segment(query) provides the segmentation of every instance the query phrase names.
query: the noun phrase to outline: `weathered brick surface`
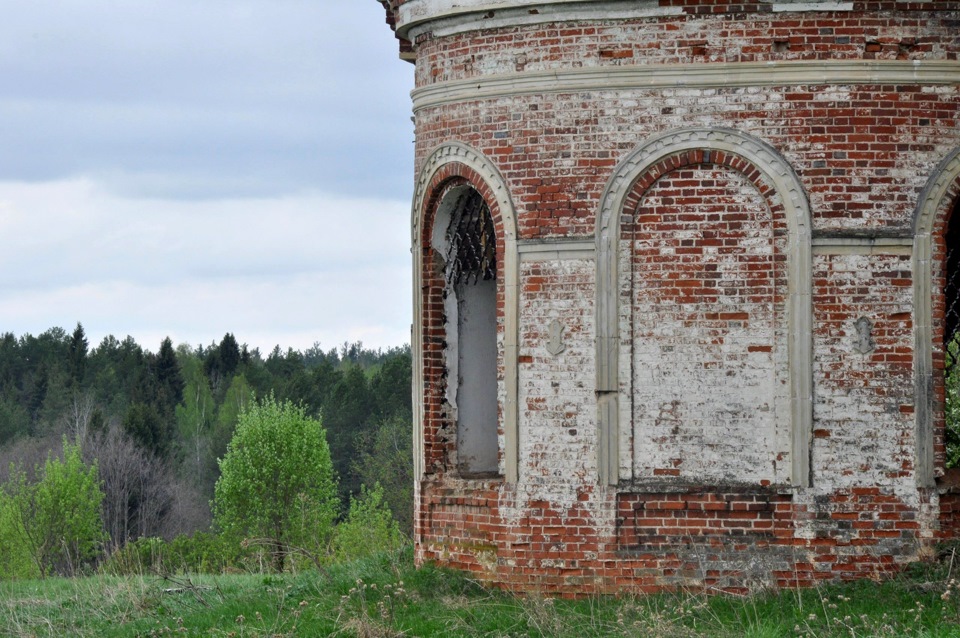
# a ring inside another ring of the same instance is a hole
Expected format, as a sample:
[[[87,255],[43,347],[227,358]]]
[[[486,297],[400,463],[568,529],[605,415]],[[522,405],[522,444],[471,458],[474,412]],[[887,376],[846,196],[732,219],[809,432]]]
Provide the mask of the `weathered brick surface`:
[[[960,86],[956,83],[844,83],[832,80],[825,64],[823,82],[766,86],[622,86],[589,90],[518,90],[418,106],[416,114],[418,176],[434,150],[451,141],[468,145],[496,165],[496,181],[460,163],[446,164],[426,185],[419,232],[422,351],[423,475],[417,485],[416,558],[443,562],[512,588],[562,593],[699,587],[738,591],[759,585],[790,586],[887,574],[928,551],[935,540],[960,535],[960,503],[955,490],[917,487],[915,278],[911,241],[921,192],[943,159],[960,147]],[[424,29],[415,44],[419,90],[492,80],[563,71],[760,62],[956,61],[960,50],[960,2],[853,2],[851,11],[772,12],[771,2],[664,0],[659,6],[680,8],[680,15],[577,23],[557,21],[435,35]],[[791,379],[799,363],[788,359],[789,297],[801,283],[789,277],[790,232],[780,197],[760,169],[734,153],[691,151],[637,179],[619,216],[619,339],[629,356],[619,358],[619,485],[598,481],[597,280],[596,257],[581,246],[566,253],[560,240],[596,241],[598,207],[619,162],[658,134],[692,127],[734,129],[773,147],[796,174],[809,207],[815,252],[801,276],[811,283],[813,416],[809,436],[810,482],[796,486],[791,475]],[[465,184],[478,188],[490,205],[497,232],[501,420],[507,407],[506,368],[517,367],[518,481],[457,477],[455,423],[445,402],[447,384],[443,273],[430,247],[433,215],[448,188]],[[497,203],[500,178],[516,212],[518,239],[536,248],[558,240],[556,251],[518,257],[517,326],[507,326],[504,224]],[[960,180],[948,189],[932,235],[933,367],[942,373],[943,231],[960,194]],[[933,434],[938,472],[943,472],[943,381],[934,374]],[[516,361],[505,361],[507,329],[516,330]],[[562,329],[560,352],[547,350],[557,325]]]
[[[628,322],[623,332],[632,333],[633,457],[635,477],[676,477],[694,481],[742,481],[768,484],[785,482],[784,468],[789,468],[789,397],[786,379],[784,292],[786,288],[784,244],[787,235],[781,209],[777,216],[749,178],[727,167],[710,164],[686,167],[666,173],[641,193],[633,221],[622,225],[623,253],[632,255],[630,270],[621,276],[621,286],[632,293],[621,306]]]
[[[815,327],[815,424],[812,454],[817,480],[836,486],[895,485],[912,476],[914,451],[913,341],[911,259],[909,255],[825,255],[816,257],[814,265]],[[873,347],[869,352],[859,352],[856,321],[862,317],[871,320]]]
[[[521,478],[525,483],[540,484],[544,492],[554,486],[560,488],[555,500],[563,500],[596,475],[596,418],[593,386],[594,338],[593,321],[594,317],[595,265],[592,259],[571,259],[560,261],[537,261],[523,263],[521,267],[522,292],[520,301],[519,402],[523,430],[520,440]],[[552,321],[563,330],[558,334],[563,350],[555,355],[546,350]]]
[[[666,18],[605,23],[532,25],[464,34],[460,36],[423,41],[418,47],[417,85],[479,77],[489,74],[579,67],[620,66],[626,64],[666,64],[722,62],[905,59],[913,60],[956,59],[960,48],[955,14],[944,12],[888,12],[778,15],[741,13],[731,15],[718,14],[691,19]]]
[[[690,125],[734,128],[772,143],[794,166],[810,200],[816,230],[823,232],[870,230],[909,233],[917,194],[939,161],[957,145],[960,128],[960,87],[799,86],[778,88],[674,89],[662,91],[626,90],[600,94],[520,96],[483,104],[457,104],[419,112],[417,118],[418,148],[422,158],[444,140],[457,139],[470,144],[495,159],[510,187],[519,213],[522,238],[593,235],[596,206],[614,165],[643,140],[662,132]]]

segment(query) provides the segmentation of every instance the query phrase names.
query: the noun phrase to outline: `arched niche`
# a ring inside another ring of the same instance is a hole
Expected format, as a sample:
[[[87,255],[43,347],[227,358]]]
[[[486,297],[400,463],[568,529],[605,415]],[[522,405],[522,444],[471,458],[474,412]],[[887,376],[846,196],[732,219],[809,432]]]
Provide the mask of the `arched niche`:
[[[809,485],[809,451],[812,426],[812,353],[811,234],[809,205],[799,180],[790,166],[772,146],[740,131],[724,129],[691,128],[667,132],[648,140],[624,159],[616,168],[603,193],[597,221],[597,380],[599,439],[598,464],[601,484],[617,485],[621,478],[621,423],[630,419],[632,396],[624,396],[623,379],[629,372],[624,355],[627,344],[621,343],[620,272],[622,262],[620,253],[622,217],[631,202],[662,175],[684,166],[722,162],[737,170],[753,183],[770,205],[782,208],[788,235],[785,248],[787,260],[787,284],[785,310],[787,325],[787,374],[789,378],[790,484],[797,486]]]

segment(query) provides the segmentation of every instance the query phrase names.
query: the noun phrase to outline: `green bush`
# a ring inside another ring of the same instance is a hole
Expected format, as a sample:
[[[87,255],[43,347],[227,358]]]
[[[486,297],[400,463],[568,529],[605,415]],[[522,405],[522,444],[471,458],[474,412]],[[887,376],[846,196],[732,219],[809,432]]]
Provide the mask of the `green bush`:
[[[40,575],[74,575],[84,566],[93,562],[100,554],[102,544],[105,539],[101,514],[103,496],[95,464],[87,466],[83,461],[79,447],[63,440],[63,458],[49,457],[42,468],[35,468],[39,480],[34,484],[29,484],[22,469],[11,468],[3,509],[7,512],[5,518],[13,521],[4,525],[16,532],[22,546],[17,551],[26,551],[33,561]]]
[[[156,537],[141,537],[124,545],[116,550],[106,558],[100,566],[101,572],[113,575],[139,575],[147,573],[164,573],[163,560],[166,544],[163,539]]]
[[[197,532],[189,536],[185,535],[176,536],[168,545],[167,562],[168,571],[218,574],[233,569],[242,568],[248,560],[247,554],[238,551],[221,536],[217,534],[206,532]]]
[[[380,552],[396,550],[404,544],[405,538],[384,499],[383,489],[377,482],[372,490],[362,486],[360,495],[351,499],[349,511],[345,519],[336,529],[334,544],[334,554],[338,561],[346,561],[365,557]]]
[[[957,333],[947,345],[945,356],[945,413],[946,447],[947,452],[946,465],[949,469],[960,465],[960,363],[960,333]]]
[[[287,558],[307,556],[315,563],[326,552],[337,511],[337,489],[326,434],[320,422],[305,415],[304,409],[287,402],[277,402],[272,396],[240,412],[236,430],[220,463],[221,475],[215,486],[214,512],[215,522],[230,541],[243,540],[245,546],[269,551],[273,570],[282,571],[289,565]]]
[[[197,532],[191,535],[180,535],[169,541],[154,537],[143,537],[128,543],[116,551],[102,564],[101,569],[104,573],[115,575],[165,574],[186,573],[220,574],[235,569],[243,569],[251,565],[252,559],[249,553],[244,553],[234,544],[229,543],[220,535],[204,532]]]
[[[37,564],[33,559],[26,544],[21,526],[18,506],[13,496],[7,493],[6,486],[0,486],[0,558],[0,580],[37,578],[40,574]]]

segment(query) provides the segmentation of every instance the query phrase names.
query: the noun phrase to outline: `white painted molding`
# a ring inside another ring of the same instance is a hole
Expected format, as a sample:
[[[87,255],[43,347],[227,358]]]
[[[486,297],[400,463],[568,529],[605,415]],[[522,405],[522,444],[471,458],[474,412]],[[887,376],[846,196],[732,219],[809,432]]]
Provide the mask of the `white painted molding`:
[[[788,229],[788,366],[790,379],[792,450],[791,482],[795,486],[808,486],[810,479],[810,441],[812,434],[812,294],[811,215],[808,201],[799,179],[787,161],[769,143],[732,129],[692,128],[671,131],[648,140],[620,162],[604,190],[598,213],[595,237],[597,248],[597,378],[599,447],[598,464],[601,484],[616,485],[619,481],[619,400],[631,401],[633,397],[620,397],[619,360],[621,348],[619,330],[619,254],[621,212],[636,180],[649,169],[664,159],[690,150],[719,150],[741,157],[755,167],[774,188],[784,207]]]
[[[853,2],[835,2],[820,0],[819,1],[795,2],[778,2],[772,3],[771,10],[776,13],[781,12],[800,12],[823,11],[853,11]]]
[[[475,30],[561,21],[587,21],[642,18],[684,14],[682,7],[661,7],[658,0],[408,0],[397,10],[397,32],[401,37],[413,41],[421,32],[430,31],[438,37]]]
[[[423,388],[422,263],[421,229],[426,213],[425,206],[430,195],[428,189],[436,174],[449,164],[458,162],[479,174],[496,199],[504,235],[504,247],[502,279],[504,302],[503,360],[505,393],[505,403],[502,407],[504,440],[504,471],[507,482],[516,482],[518,478],[518,420],[517,387],[518,297],[518,261],[516,213],[505,181],[492,161],[477,150],[463,143],[449,142],[435,149],[424,163],[416,183],[411,214],[414,283],[413,290],[413,335],[412,340],[414,403],[414,463],[415,475],[419,480],[424,473],[423,406]]]
[[[560,239],[555,240],[521,241],[518,246],[521,261],[525,262],[538,261],[551,261],[569,259],[594,259],[596,245],[592,239],[584,240],[574,240]]]
[[[915,422],[916,454],[915,471],[918,487],[934,487],[936,478],[934,464],[933,433],[935,403],[934,389],[932,308],[933,292],[933,234],[937,221],[937,216],[944,206],[951,203],[946,201],[950,186],[960,179],[960,147],[945,157],[936,168],[919,196],[914,222],[913,266],[915,359]]]
[[[960,61],[892,60],[831,60],[827,61],[786,61],[608,66],[569,68],[491,75],[468,79],[436,83],[414,90],[412,94],[414,111],[459,102],[535,94],[642,89],[748,87],[814,85],[884,84],[889,85],[960,85]]]
[[[439,37],[474,30],[562,21],[587,21],[632,19],[685,14],[682,6],[662,6],[658,0],[408,0],[397,9],[397,32],[401,37],[413,41],[421,32],[430,31]],[[762,4],[771,4],[770,11],[775,13],[796,12],[848,12],[853,10],[853,2],[833,0],[762,0]]]
[[[906,237],[838,237],[823,236],[812,238],[813,255],[911,255],[913,251],[913,239]]]

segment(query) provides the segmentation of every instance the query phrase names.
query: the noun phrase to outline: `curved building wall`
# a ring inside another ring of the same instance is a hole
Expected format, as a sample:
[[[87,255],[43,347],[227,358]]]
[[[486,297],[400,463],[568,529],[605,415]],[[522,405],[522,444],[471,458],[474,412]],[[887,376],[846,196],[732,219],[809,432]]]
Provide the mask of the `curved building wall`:
[[[937,482],[943,471],[942,400],[942,229],[959,191],[950,160],[960,148],[960,2],[562,2],[410,0],[388,4],[399,35],[411,44],[417,67],[414,100],[418,185],[414,209],[418,481],[417,559],[442,561],[511,587],[570,591],[706,586],[735,590],[762,584],[801,584],[887,572],[914,558],[950,528],[950,497]],[[451,326],[443,311],[443,268],[430,246],[431,219],[446,187],[467,184],[481,192],[492,209],[497,236],[497,472],[481,478],[459,475],[453,406],[446,405]]]

